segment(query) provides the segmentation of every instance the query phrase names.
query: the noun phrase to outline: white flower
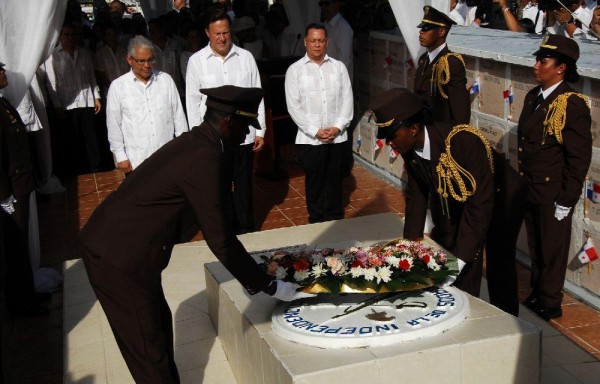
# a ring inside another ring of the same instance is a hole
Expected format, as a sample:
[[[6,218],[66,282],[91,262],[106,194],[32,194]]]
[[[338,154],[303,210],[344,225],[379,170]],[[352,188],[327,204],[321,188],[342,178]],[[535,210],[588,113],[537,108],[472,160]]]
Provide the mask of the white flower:
[[[379,269],[377,273],[377,283],[379,284],[381,280],[385,283],[389,282],[391,279],[392,273],[389,267],[385,266],[380,268]]]
[[[312,274],[315,278],[319,278],[319,277],[324,275],[328,272],[322,267],[324,266],[320,263],[318,264],[313,266],[312,269]]]
[[[320,252],[315,252],[311,254],[311,256],[313,264],[318,264],[323,263],[325,262],[325,258],[323,256]]]
[[[436,263],[434,259],[432,258],[428,264],[427,263],[428,268],[434,271],[436,271],[440,270],[440,266]]]
[[[294,274],[294,278],[296,281],[300,281],[304,280],[309,277],[310,273],[308,270],[299,270],[301,271],[296,271]]]
[[[377,276],[377,272],[375,268],[365,268],[367,269],[363,269],[363,273],[365,280],[370,281],[374,280]]]
[[[385,260],[388,264],[396,268],[398,268],[399,263],[400,259],[398,257],[392,256],[388,256]]]
[[[350,273],[352,277],[353,278],[357,278],[363,275],[364,273],[364,269],[360,267],[350,268]]]
[[[275,277],[280,280],[285,278],[287,275],[286,269],[280,266],[281,267],[278,267],[275,273]]]

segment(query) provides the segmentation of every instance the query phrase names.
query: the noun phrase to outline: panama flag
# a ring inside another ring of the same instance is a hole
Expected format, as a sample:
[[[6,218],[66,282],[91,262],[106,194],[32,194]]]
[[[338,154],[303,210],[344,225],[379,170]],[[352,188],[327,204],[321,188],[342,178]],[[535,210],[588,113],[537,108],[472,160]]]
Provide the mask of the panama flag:
[[[384,144],[382,140],[380,140],[380,139],[376,141],[374,145],[374,150],[376,151],[382,148]]]
[[[357,143],[357,147],[359,147],[360,149],[362,142],[361,138],[359,135],[356,142]]]
[[[593,191],[591,199],[594,203],[599,203],[600,201],[600,183],[594,182],[592,185]]]
[[[471,95],[475,95],[479,93],[479,86],[478,77],[476,77],[474,81],[474,82],[469,89],[469,91]]]
[[[584,244],[582,250],[577,256],[581,262],[582,264],[586,264],[598,259],[598,255],[596,251],[593,243],[591,239],[592,238],[588,238]]]
[[[509,89],[509,94],[508,98],[509,104],[511,104],[512,106],[514,99],[513,89],[512,84]]]
[[[389,150],[390,148],[389,155],[391,159],[396,159],[398,157],[399,153],[399,152],[394,149],[393,149],[390,145]]]

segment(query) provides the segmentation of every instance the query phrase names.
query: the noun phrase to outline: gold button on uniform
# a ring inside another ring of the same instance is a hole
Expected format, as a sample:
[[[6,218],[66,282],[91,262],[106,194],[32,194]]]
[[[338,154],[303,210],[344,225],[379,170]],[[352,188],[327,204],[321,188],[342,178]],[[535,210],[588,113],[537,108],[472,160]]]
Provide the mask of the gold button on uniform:
[[[521,152],[522,152],[522,147],[518,147],[518,151]]]
[[[523,176],[525,174],[523,172],[519,172],[520,176]]]
[[[550,177],[545,177],[545,181],[547,182],[550,181]]]

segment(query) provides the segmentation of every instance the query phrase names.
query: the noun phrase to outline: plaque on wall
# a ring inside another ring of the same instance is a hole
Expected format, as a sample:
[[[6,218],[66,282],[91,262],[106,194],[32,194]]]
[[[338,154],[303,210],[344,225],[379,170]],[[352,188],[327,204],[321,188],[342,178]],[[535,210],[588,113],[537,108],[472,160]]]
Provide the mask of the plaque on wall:
[[[486,59],[479,59],[479,80],[480,84],[479,101],[479,111],[504,119],[505,117],[505,102],[504,93],[507,87],[506,82],[506,63],[502,63]]]
[[[533,77],[533,69],[534,68],[516,65],[511,65],[511,82],[513,93],[512,116],[511,121],[518,122],[523,106],[525,97],[528,92],[537,85]]]
[[[371,37],[370,42],[370,62],[371,76],[376,79],[384,81],[388,81],[388,71],[386,61],[387,55],[387,41],[379,38]]]
[[[504,136],[508,133],[503,122],[498,121],[498,120],[487,116],[482,114],[478,114],[477,121],[478,119],[478,128],[483,134],[489,142],[492,147],[501,153],[506,152],[504,148]]]
[[[600,80],[594,79],[589,79],[590,83],[591,93],[587,96],[590,96],[591,107],[592,127],[591,126],[594,147],[600,147],[600,124],[599,126],[600,118]]]
[[[388,59],[389,65],[390,81],[403,87],[406,87],[405,80],[405,66],[407,65],[405,62],[405,46],[403,43],[390,41],[389,44],[389,54]]]

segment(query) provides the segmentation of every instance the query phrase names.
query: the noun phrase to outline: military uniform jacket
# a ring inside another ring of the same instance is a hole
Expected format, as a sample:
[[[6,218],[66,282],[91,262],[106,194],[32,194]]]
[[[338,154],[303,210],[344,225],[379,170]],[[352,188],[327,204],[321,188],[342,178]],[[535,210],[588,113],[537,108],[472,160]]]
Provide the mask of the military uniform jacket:
[[[439,184],[438,175],[435,169],[445,148],[445,140],[452,128],[449,124],[437,122],[427,126],[430,142],[431,164],[421,158],[413,151],[403,155],[408,176],[408,184],[405,192],[406,206],[404,237],[410,239],[421,238],[423,233],[429,198],[431,197],[431,205],[432,218],[435,226],[430,237],[459,258],[466,262],[472,261],[481,255],[489,225],[495,208],[494,203],[507,207],[512,206],[516,200],[523,197],[519,186],[512,181],[520,179],[514,170],[494,151],[494,165],[496,172],[492,173],[485,148],[479,137],[469,132],[460,132],[453,137],[451,143],[451,152],[456,162],[470,173],[476,181],[476,192],[464,202],[459,202],[448,196],[448,204],[450,216],[443,214],[442,201],[437,191]]]
[[[34,180],[32,172],[32,168],[31,155],[26,131],[23,123],[16,109],[12,107],[4,97],[0,97],[0,202],[5,200],[12,195],[17,196],[22,196],[27,195],[34,190]]]
[[[548,135],[542,140],[544,133],[544,122],[549,105],[562,93],[574,91],[564,80],[539,106],[535,111],[532,110],[534,101],[540,91],[540,86],[534,88],[526,95],[523,110],[520,116],[518,127],[519,144],[518,151],[519,166],[521,175],[529,185],[528,202],[540,205],[551,205],[555,202],[561,206],[572,207],[576,204],[581,195],[583,183],[591,161],[592,148],[591,121],[590,111],[584,100],[574,95],[570,96],[567,101],[566,122],[562,130],[563,144],[559,144],[555,137]]]
[[[223,155],[221,141],[215,128],[207,122],[203,123],[166,144],[145,161],[96,209],[81,233],[81,239],[84,246],[110,264],[142,283],[160,280],[160,274],[169,262],[171,251],[178,238],[178,226],[180,215],[192,211],[211,251],[251,294],[264,290],[270,280],[246,251],[235,235],[228,215],[231,211],[222,179]]]
[[[432,77],[434,65],[439,62],[440,58],[451,52],[446,47],[441,50],[432,63],[425,65],[427,60],[428,52],[422,55],[419,59],[415,78],[414,91],[422,97],[433,108],[435,121],[441,121],[456,124],[469,124],[470,120],[471,106],[469,94],[467,89],[466,72],[462,62],[457,58],[453,56],[448,57],[450,72],[450,81],[443,88],[448,99],[443,98],[440,92],[432,82]]]

